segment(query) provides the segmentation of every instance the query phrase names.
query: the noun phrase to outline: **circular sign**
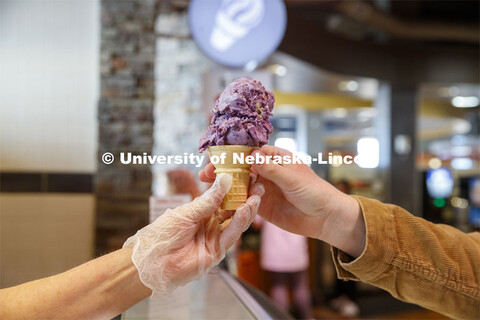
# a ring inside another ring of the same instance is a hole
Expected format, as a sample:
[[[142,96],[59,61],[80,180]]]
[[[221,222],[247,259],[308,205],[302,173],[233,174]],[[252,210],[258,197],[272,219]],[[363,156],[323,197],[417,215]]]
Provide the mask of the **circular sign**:
[[[257,63],[267,58],[279,45],[284,35],[286,27],[286,8],[282,0],[192,0],[189,7],[189,23],[191,32],[196,42],[203,52],[211,58],[221,64],[232,67],[243,67],[249,63]]]
[[[448,198],[452,193],[454,185],[454,179],[451,171],[447,169],[442,167],[437,169],[432,169],[427,172],[426,179],[427,190],[429,194],[432,198]]]

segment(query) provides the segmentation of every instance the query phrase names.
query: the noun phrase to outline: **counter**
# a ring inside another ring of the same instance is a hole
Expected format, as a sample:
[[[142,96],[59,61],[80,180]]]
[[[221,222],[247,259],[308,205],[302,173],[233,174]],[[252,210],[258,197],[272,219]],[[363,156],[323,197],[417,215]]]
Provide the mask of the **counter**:
[[[294,319],[276,307],[264,294],[235,278],[221,269],[216,268],[200,279],[176,290],[163,300],[153,300],[149,297],[126,311],[120,319],[124,320],[151,319],[264,319]]]

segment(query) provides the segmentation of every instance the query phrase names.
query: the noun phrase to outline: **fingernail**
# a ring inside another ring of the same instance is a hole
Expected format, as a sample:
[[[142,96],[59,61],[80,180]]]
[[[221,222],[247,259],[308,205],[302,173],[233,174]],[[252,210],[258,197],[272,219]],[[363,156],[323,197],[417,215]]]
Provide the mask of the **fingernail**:
[[[214,185],[215,187],[219,187],[226,191],[227,193],[232,184],[232,181],[233,179],[231,175],[226,173],[221,173],[217,175]]]
[[[265,188],[263,184],[261,183],[256,183],[252,186],[252,190],[251,193],[255,195],[259,195],[261,198],[265,193]]]
[[[245,203],[243,204],[238,207],[237,207],[236,211],[238,211],[246,207],[246,204]]]
[[[257,179],[257,175],[256,175],[252,173],[250,173],[250,185],[256,184],[255,183]]]

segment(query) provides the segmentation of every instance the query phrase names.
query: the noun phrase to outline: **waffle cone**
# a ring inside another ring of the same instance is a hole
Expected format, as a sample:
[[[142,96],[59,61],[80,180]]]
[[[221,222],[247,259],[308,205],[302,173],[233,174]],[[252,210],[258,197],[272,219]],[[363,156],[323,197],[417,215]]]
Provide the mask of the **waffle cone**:
[[[215,174],[226,173],[231,175],[233,179],[231,188],[225,196],[220,208],[224,210],[235,210],[242,204],[246,202],[248,195],[250,172],[250,164],[234,163],[234,154],[243,154],[244,158],[249,155],[256,148],[242,145],[226,145],[222,146],[213,146],[208,148],[208,152],[211,160],[213,156],[217,156],[220,160],[222,153],[225,153],[225,161],[223,162],[213,163],[216,169]]]

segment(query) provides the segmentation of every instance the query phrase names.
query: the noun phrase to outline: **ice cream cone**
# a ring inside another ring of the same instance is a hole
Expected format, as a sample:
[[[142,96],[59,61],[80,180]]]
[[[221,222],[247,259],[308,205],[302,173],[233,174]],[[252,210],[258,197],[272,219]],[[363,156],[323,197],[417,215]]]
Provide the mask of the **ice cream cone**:
[[[243,158],[251,154],[251,152],[256,148],[242,145],[223,145],[221,146],[214,146],[208,147],[208,151],[211,161],[213,156],[218,156],[218,159],[222,159],[222,154],[225,153],[224,161],[219,161],[217,164],[212,162],[216,169],[215,174],[223,173],[227,173],[231,175],[233,179],[231,188],[225,196],[220,209],[227,210],[235,210],[242,204],[246,202],[248,195],[250,171],[251,164],[242,163],[238,161],[235,163],[234,158],[234,154],[243,154]]]

